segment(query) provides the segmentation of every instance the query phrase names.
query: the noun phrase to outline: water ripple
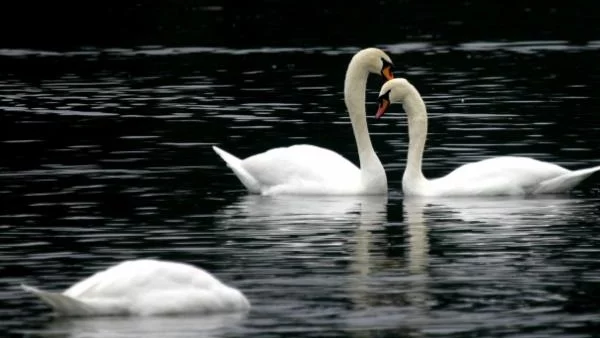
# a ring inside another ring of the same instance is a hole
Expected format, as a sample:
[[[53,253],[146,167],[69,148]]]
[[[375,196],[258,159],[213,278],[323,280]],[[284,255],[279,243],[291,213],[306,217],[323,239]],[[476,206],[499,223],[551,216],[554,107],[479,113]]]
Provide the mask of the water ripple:
[[[211,147],[215,143],[243,158],[276,146],[306,143],[329,147],[357,163],[356,147],[343,101],[343,77],[347,62],[358,47],[331,47],[248,48],[143,46],[134,48],[93,48],[60,52],[53,51],[2,49],[0,55],[11,68],[0,82],[1,133],[0,198],[4,205],[0,215],[0,318],[11,332],[37,336],[63,335],[76,336],[270,336],[343,337],[359,335],[532,336],[560,337],[589,332],[598,325],[599,240],[598,181],[592,177],[571,195],[526,199],[411,199],[402,197],[401,187],[407,144],[406,115],[398,105],[379,121],[372,117],[380,80],[368,81],[367,114],[373,143],[387,171],[390,197],[314,198],[249,196]],[[600,105],[593,90],[598,85],[593,63],[600,41],[575,46],[564,41],[514,42],[470,42],[455,45],[423,42],[383,45],[395,62],[398,76],[407,76],[423,94],[431,117],[423,170],[431,177],[447,173],[458,165],[490,156],[520,154],[576,168],[596,165],[600,123],[594,115]],[[58,291],[122,259],[151,257],[183,261],[203,267],[246,293],[254,306],[248,317],[168,318],[57,319],[46,316],[48,309],[19,290],[22,282]],[[576,67],[565,73],[560,68],[567,56]]]

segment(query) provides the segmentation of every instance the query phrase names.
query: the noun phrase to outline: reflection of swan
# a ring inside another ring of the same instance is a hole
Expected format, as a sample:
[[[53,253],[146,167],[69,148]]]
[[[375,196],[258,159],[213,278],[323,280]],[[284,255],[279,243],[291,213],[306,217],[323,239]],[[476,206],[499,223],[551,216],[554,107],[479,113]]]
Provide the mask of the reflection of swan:
[[[313,233],[318,230],[310,226],[317,226],[321,228],[336,224],[346,224],[350,221],[359,220],[361,224],[366,223],[373,224],[385,217],[386,211],[387,195],[343,196],[316,196],[312,198],[304,198],[300,196],[286,195],[272,196],[250,195],[240,196],[238,201],[225,208],[221,213],[223,220],[238,226],[245,223],[256,224],[267,227],[280,226],[287,228],[294,225],[298,225]]]
[[[432,196],[457,196],[508,195],[523,195],[567,192],[593,173],[600,170],[600,166],[572,171],[557,165],[525,157],[505,156],[492,158],[464,165],[456,169],[444,177],[430,180],[424,177],[421,167],[423,154],[427,133],[427,113],[425,104],[416,88],[405,79],[393,79],[383,85],[380,92],[377,117],[382,116],[388,108],[392,102],[401,102],[408,117],[409,143],[406,166],[403,177],[403,191],[405,195]]]
[[[358,150],[360,168],[334,151],[311,145],[296,145],[289,147],[275,148],[263,153],[257,154],[242,160],[214,146],[212,147],[233,171],[249,192],[266,195],[283,194],[346,195],[375,194],[387,194],[387,181],[384,169],[372,146],[367,125],[365,107],[365,96],[368,73],[380,74],[389,79],[393,77],[391,71],[391,59],[381,50],[374,48],[368,48],[360,51],[353,57],[348,67],[345,79],[344,92],[345,102],[351,121]]]
[[[36,331],[36,335],[54,337],[62,336],[73,338],[108,338],[117,337],[121,338],[134,337],[156,338],[183,337],[221,337],[226,336],[228,332],[234,331],[233,327],[246,317],[246,313],[237,313],[235,314],[218,314],[200,317],[194,316],[129,317],[108,317],[86,318],[61,318],[51,322],[48,326],[40,331]]]
[[[374,237],[373,230],[380,229],[387,223],[387,213],[385,213],[386,203],[378,203],[374,201],[361,213],[359,226],[356,230],[353,237],[353,255],[350,266],[351,269],[356,275],[351,278],[349,288],[350,297],[352,298],[353,303],[356,308],[368,308],[373,300],[373,292],[370,279],[374,269],[375,264],[371,255]]]
[[[373,327],[390,329],[402,327],[401,335],[422,336],[421,327],[426,327],[429,317],[427,313],[429,306],[429,274],[428,270],[429,250],[429,243],[427,233],[427,225],[420,206],[408,203],[403,206],[406,227],[398,225],[387,224],[386,228],[386,233],[397,231],[401,238],[407,238],[405,255],[408,262],[407,273],[397,272],[404,270],[403,258],[397,257],[390,257],[386,249],[389,238],[377,238],[379,234],[358,230],[356,237],[358,241],[355,247],[355,257],[352,265],[359,274],[351,277],[350,293],[353,303],[353,312],[348,315],[347,322],[350,327],[355,328]],[[373,242],[378,244],[371,253],[368,246]],[[353,332],[364,332],[357,330]]]
[[[208,272],[187,264],[173,262],[144,259],[122,262],[75,284],[62,293],[45,292],[28,286],[22,286],[25,290],[31,292],[54,309],[57,314],[68,316],[133,315],[152,315],[198,313],[219,313],[249,310],[249,302],[241,292],[222,283]]]
[[[533,198],[511,197],[451,197],[432,197],[410,196],[405,198],[405,202],[420,208],[422,213],[424,209],[434,210],[441,215],[445,220],[458,219],[464,222],[483,223],[492,225],[515,226],[522,224],[529,225],[533,219],[538,224],[543,220],[553,220],[571,215],[578,202],[578,199],[557,195],[544,195]]]
[[[404,197],[402,203],[408,235],[408,246],[407,250],[408,268],[413,277],[407,298],[413,306],[421,310],[422,320],[427,318],[429,291],[430,234],[433,229],[437,237],[443,236],[445,245],[458,246],[468,246],[471,250],[487,243],[491,246],[517,242],[531,234],[539,236],[540,232],[547,224],[554,224],[558,220],[565,217],[571,219],[579,204],[577,199],[560,197],[553,195],[545,195],[534,198],[500,197],[455,197],[451,198],[411,196]]]
[[[353,272],[349,277],[348,292],[355,305],[359,307],[372,301],[370,286],[370,275],[372,271],[373,230],[382,231],[387,221],[387,195],[359,196],[316,196],[309,198],[286,195],[274,196],[244,195],[235,203],[228,206],[220,212],[218,224],[226,228],[223,232],[241,242],[250,237],[254,242],[253,246],[260,245],[260,257],[278,257],[268,260],[270,266],[277,265],[277,259],[281,259],[281,265],[289,264],[290,253],[298,257],[310,257],[310,262],[331,261],[331,247],[349,256],[349,269]],[[337,243],[345,243],[343,246]]]
[[[405,219],[407,226],[409,244],[408,247],[408,251],[409,271],[414,274],[426,273],[426,269],[428,265],[429,249],[429,243],[427,235],[428,230],[423,213],[423,204],[418,200],[408,198],[404,198],[403,204]]]
[[[291,196],[287,195],[277,196],[246,195],[240,197],[239,201],[225,208],[221,213],[222,220],[218,223],[227,228],[224,232],[238,239],[249,236],[254,238],[259,237],[264,239],[273,238],[277,239],[272,247],[262,249],[279,251],[278,246],[293,246],[297,248],[300,243],[304,243],[303,248],[307,245],[316,245],[323,239],[327,239],[337,242],[348,239],[354,242],[354,258],[352,262],[352,269],[362,274],[367,274],[370,267],[369,257],[371,230],[380,229],[387,222],[387,195],[359,196],[317,196],[307,199],[300,196]],[[281,236],[288,236],[295,241],[282,240]],[[350,236],[341,236],[346,231]]]
[[[408,235],[408,250],[407,255],[409,271],[413,277],[410,282],[411,286],[407,294],[407,299],[415,308],[419,310],[419,314],[422,319],[427,318],[429,290],[429,274],[428,270],[429,260],[429,248],[428,227],[423,212],[423,205],[417,200],[413,200],[405,198],[403,201],[403,206]]]

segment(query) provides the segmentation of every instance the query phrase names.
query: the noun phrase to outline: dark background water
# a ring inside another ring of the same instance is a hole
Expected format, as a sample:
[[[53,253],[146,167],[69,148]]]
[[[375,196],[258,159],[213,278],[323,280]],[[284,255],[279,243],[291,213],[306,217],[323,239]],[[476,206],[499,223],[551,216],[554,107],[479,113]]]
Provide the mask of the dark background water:
[[[345,1],[294,1],[260,0],[251,2],[183,0],[176,3],[166,2],[145,3],[129,1],[125,2],[92,1],[77,3],[58,1],[41,3],[33,1],[5,2],[1,5],[0,24],[3,44],[13,47],[43,46],[49,48],[64,48],[86,46],[101,46],[105,47],[151,45],[187,46],[192,45],[209,46],[304,46],[325,45],[342,46],[362,44],[370,45],[411,41],[461,42],[473,40],[566,40],[577,44],[597,39],[600,29],[597,24],[599,15],[592,1],[576,1],[558,4],[533,2],[443,1],[364,1],[349,3]]]
[[[0,328],[5,335],[90,337],[131,336],[183,337],[190,336],[264,337],[503,336],[595,336],[599,328],[599,178],[594,176],[569,195],[528,199],[404,199],[400,190],[407,138],[405,118],[399,105],[381,120],[368,119],[373,143],[389,175],[389,198],[267,198],[249,196],[209,146],[216,144],[242,157],[274,147],[304,142],[328,147],[357,162],[356,151],[342,97],[342,78],[351,55],[365,46],[379,46],[388,52],[396,64],[396,76],[406,76],[420,90],[428,105],[431,126],[423,171],[432,178],[469,161],[505,154],[527,155],[573,168],[600,165],[599,102],[596,89],[600,81],[598,12],[585,2],[558,7],[527,4],[385,2],[376,3],[262,1],[249,3],[180,1],[156,4],[83,2],[74,4],[21,2],[0,4],[0,205]],[[48,315],[48,309],[17,288],[21,282],[57,291],[121,259],[152,257],[195,263],[245,292],[254,306],[248,317],[57,320]],[[367,111],[374,113],[380,79],[369,79]]]

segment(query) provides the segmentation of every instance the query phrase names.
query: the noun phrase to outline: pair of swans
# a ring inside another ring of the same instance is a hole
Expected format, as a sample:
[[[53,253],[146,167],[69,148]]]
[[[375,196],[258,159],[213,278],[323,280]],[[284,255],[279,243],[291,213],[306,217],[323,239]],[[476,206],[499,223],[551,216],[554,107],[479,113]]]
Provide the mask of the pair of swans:
[[[382,50],[370,48],[358,52],[352,59],[347,69],[344,86],[344,97],[356,141],[360,165],[360,169],[335,151],[309,145],[297,145],[272,149],[249,157],[242,160],[213,145],[214,150],[226,163],[250,193],[267,195],[276,194],[359,195],[387,194],[387,181],[385,171],[372,146],[367,127],[365,108],[365,95],[368,73],[382,74],[388,81],[383,84],[378,100],[379,108],[376,117],[381,117],[393,102],[401,102],[408,118],[409,144],[406,166],[403,177],[402,186],[404,195],[425,196],[476,196],[529,195],[567,192],[593,173],[600,170],[600,166],[573,171],[554,164],[525,157],[507,156],[496,157],[463,165],[442,178],[426,179],[421,170],[423,154],[427,132],[427,113],[425,104],[416,88],[405,79],[392,79],[391,69],[392,61]]]

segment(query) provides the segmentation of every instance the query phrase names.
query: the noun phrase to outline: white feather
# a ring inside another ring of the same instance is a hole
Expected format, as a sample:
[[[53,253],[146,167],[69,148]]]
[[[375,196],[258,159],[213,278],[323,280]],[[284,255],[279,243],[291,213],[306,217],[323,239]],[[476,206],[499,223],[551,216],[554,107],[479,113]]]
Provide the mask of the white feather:
[[[295,145],[288,147],[274,148],[263,153],[251,156],[242,161],[230,154],[216,147],[213,147],[222,157],[250,192],[266,195],[283,194],[351,194],[359,190],[361,174],[360,169],[339,154],[327,149],[310,145]],[[236,158],[232,162],[231,157]]]
[[[374,48],[366,48],[354,55],[347,69],[344,90],[346,107],[350,116],[358,150],[360,168],[336,152],[313,145],[299,145],[275,148],[240,160],[235,156],[213,145],[214,151],[223,159],[250,193],[269,195],[281,194],[316,195],[375,195],[387,194],[387,180],[384,169],[372,146],[366,122],[365,101],[366,84],[369,73],[383,73],[386,66],[382,60],[391,63],[391,59],[381,50]]]
[[[126,315],[155,315],[201,313],[205,314],[244,311],[249,310],[250,303],[240,291],[222,283],[208,272],[190,265],[181,263],[146,259],[126,261],[95,274],[75,284],[62,293],[45,292],[23,284],[24,290],[32,293],[54,309],[57,314],[69,316]]]
[[[408,119],[409,139],[409,146],[406,167],[403,178],[403,191],[405,195],[422,196],[483,196],[506,195],[526,195],[560,193],[568,192],[583,180],[595,172],[600,171],[600,166],[571,171],[558,165],[526,157],[506,156],[491,158],[461,166],[443,177],[432,179],[425,178],[421,169],[424,149],[427,133],[427,113],[425,105],[417,89],[405,79],[400,78],[387,81],[380,90],[380,101],[387,95],[389,103],[402,102]],[[388,106],[382,102],[377,116],[381,116]]]

